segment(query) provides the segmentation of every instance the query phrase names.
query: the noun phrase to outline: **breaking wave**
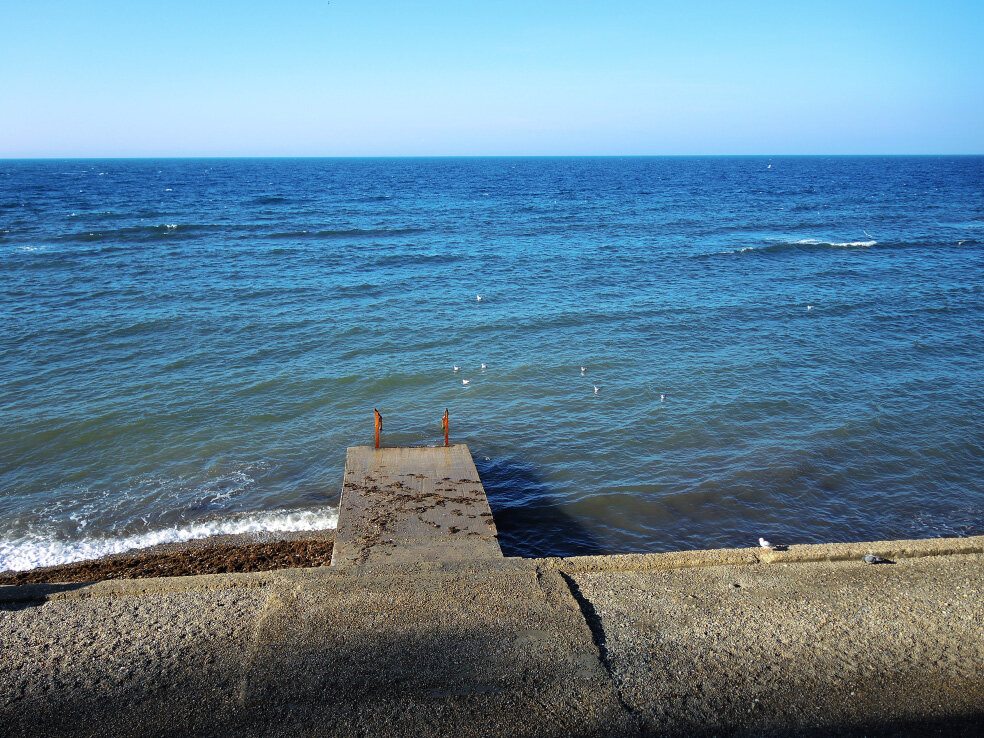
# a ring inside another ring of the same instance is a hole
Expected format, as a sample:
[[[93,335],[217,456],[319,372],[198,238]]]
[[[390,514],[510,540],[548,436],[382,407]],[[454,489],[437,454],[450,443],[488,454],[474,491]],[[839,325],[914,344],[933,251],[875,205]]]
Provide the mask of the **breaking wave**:
[[[222,535],[261,532],[288,532],[333,529],[337,527],[337,510],[330,508],[303,510],[279,510],[247,514],[233,518],[199,522],[117,538],[107,537],[84,538],[71,541],[39,536],[25,536],[19,539],[0,541],[0,571],[20,571],[43,567],[68,564],[170,543],[180,543]]]
[[[764,245],[748,246],[717,252],[717,255],[743,254],[750,253],[761,254],[780,253],[792,251],[850,249],[865,249],[878,245],[878,240],[866,240],[838,242],[815,239],[800,239],[791,241],[786,240],[769,243]],[[698,256],[710,256],[713,254],[701,254]]]

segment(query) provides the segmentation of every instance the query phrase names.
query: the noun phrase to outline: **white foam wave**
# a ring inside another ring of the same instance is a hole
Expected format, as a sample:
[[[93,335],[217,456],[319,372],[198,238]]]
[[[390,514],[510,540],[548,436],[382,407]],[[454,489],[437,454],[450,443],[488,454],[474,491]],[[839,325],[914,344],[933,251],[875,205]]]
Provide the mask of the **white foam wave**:
[[[258,532],[287,532],[332,529],[337,528],[337,510],[329,508],[310,510],[281,510],[249,514],[233,518],[192,523],[184,526],[151,531],[120,538],[86,538],[70,541],[28,536],[15,540],[0,540],[0,571],[22,571],[40,567],[60,565],[112,555],[168,543],[180,543],[219,535]]]
[[[803,247],[844,248],[867,248],[875,245],[879,242],[875,240],[844,242],[836,242],[817,239],[805,239],[791,240],[769,239],[769,245],[761,246],[749,246],[716,252],[723,255],[734,254],[740,254],[752,252],[768,252],[784,250],[788,248]]]
[[[805,245],[848,248],[854,247],[863,248],[875,246],[878,242],[874,240],[846,242],[836,242],[824,241],[816,239],[801,239],[793,242],[787,242],[797,245]]]

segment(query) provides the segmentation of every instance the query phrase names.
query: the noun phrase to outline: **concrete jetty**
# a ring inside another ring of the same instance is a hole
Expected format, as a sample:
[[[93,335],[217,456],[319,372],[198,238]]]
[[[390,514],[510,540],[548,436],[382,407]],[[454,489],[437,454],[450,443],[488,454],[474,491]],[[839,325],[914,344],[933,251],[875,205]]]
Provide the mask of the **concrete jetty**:
[[[407,562],[497,558],[502,556],[496,537],[497,531],[484,489],[467,446],[457,444],[446,447],[387,448],[355,447],[348,448],[332,562],[333,566]]]
[[[638,555],[529,559],[503,557],[482,511],[488,506],[465,447],[426,450],[356,449],[349,452],[340,518],[338,559],[322,568],[75,584],[0,587],[0,735],[414,736],[673,736],[980,735],[984,721],[984,537],[789,547],[781,552],[754,548]],[[875,554],[889,563],[865,564],[865,554]]]

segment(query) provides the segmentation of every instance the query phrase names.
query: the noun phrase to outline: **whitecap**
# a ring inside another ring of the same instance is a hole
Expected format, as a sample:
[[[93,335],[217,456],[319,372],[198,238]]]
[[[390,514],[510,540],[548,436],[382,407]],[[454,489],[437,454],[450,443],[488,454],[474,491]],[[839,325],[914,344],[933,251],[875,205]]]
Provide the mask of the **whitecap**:
[[[817,239],[802,239],[790,242],[785,242],[795,245],[818,246],[846,248],[856,247],[861,248],[871,247],[879,243],[875,240],[844,242],[839,242],[825,241]]]

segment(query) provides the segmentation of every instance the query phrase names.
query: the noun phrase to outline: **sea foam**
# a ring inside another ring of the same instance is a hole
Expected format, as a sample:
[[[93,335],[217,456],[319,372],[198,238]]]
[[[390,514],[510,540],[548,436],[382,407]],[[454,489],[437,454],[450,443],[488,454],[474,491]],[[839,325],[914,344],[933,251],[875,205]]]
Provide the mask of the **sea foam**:
[[[93,559],[169,543],[180,543],[219,535],[261,532],[288,532],[333,529],[337,527],[337,510],[333,508],[303,510],[280,510],[248,514],[234,518],[197,522],[182,526],[150,531],[120,538],[102,537],[84,538],[72,541],[60,540],[38,536],[25,536],[18,539],[0,541],[0,571],[20,571]]]
[[[825,241],[817,239],[802,239],[792,242],[787,242],[795,245],[810,246],[816,246],[838,248],[866,248],[876,245],[878,241],[872,240],[844,242],[839,242]]]

